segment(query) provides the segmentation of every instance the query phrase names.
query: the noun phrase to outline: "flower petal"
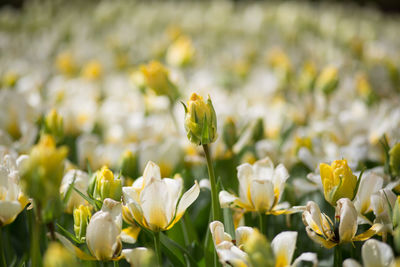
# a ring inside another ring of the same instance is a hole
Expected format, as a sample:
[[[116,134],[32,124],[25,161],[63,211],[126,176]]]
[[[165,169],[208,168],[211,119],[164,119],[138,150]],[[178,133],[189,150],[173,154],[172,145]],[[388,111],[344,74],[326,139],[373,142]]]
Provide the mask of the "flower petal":
[[[271,245],[272,248],[275,256],[276,267],[281,267],[288,266],[291,264],[297,240],[297,232],[293,231],[284,231],[279,234],[272,240]]]
[[[383,242],[378,241],[378,240],[371,239],[367,241],[366,241],[362,247],[362,255],[363,263],[365,267],[384,266],[391,266],[391,264],[394,260],[394,255],[392,250],[390,246]]]

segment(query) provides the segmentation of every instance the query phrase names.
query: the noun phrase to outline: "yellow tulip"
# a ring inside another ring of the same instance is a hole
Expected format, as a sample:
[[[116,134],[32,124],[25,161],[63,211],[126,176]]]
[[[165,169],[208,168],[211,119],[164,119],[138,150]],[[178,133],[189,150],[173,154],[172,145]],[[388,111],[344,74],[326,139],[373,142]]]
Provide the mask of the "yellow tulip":
[[[338,199],[342,198],[346,198],[353,199],[355,194],[355,190],[357,183],[357,178],[352,172],[348,165],[346,160],[336,160],[330,165],[323,163],[320,164],[320,172],[324,193],[325,199],[334,207]]]

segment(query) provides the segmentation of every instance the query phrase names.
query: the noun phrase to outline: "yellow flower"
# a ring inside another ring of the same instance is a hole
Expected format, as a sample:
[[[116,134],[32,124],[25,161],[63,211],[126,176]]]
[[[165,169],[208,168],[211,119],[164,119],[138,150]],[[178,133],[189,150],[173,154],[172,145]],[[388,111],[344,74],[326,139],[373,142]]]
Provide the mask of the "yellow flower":
[[[76,258],[59,243],[55,242],[51,242],[49,246],[44,255],[43,262],[44,267],[62,267],[77,266],[78,264]]]
[[[160,62],[156,61],[151,61],[148,65],[144,65],[140,67],[140,69],[145,79],[145,84],[146,82],[147,87],[154,91],[158,95],[163,95],[169,97],[172,103],[179,97],[179,93],[176,87],[170,80],[169,76],[169,72]]]
[[[346,198],[353,199],[355,194],[355,190],[357,183],[357,178],[352,172],[348,165],[346,160],[336,160],[330,165],[323,163],[320,164],[320,171],[321,179],[324,190],[325,199],[334,207],[338,199],[342,198]]]
[[[328,95],[329,94],[333,92],[337,87],[339,82],[338,74],[338,70],[337,68],[332,66],[327,66],[329,67],[324,68],[318,77],[316,81],[316,88],[321,91]]]
[[[103,71],[103,68],[100,62],[96,60],[91,60],[93,61],[90,61],[83,67],[82,72],[83,77],[90,80],[95,80],[99,79],[102,75]]]
[[[69,51],[64,51],[58,55],[56,59],[56,63],[55,63],[58,70],[63,74],[69,76],[74,74],[77,70],[77,66],[72,54],[73,53],[67,52]]]
[[[185,127],[187,134],[188,139],[193,143],[199,145],[203,145],[207,144],[212,143],[216,140],[217,136],[217,123],[215,111],[209,96],[206,104],[203,99],[203,98],[195,93],[193,93],[188,101],[187,105],[188,106],[184,105],[185,111]]]
[[[103,202],[105,198],[110,198],[119,201],[121,200],[122,188],[121,179],[115,179],[113,173],[107,166],[103,166],[100,170],[96,172],[96,179],[95,177],[93,196],[94,198]]]
[[[27,160],[23,165],[22,184],[25,191],[28,195],[43,204],[44,204],[51,199],[59,199],[59,190],[63,176],[64,168],[64,159],[66,158],[68,151],[66,147],[57,148],[53,137],[49,135],[43,135],[40,139],[39,143],[33,147]]]
[[[123,191],[124,201],[129,213],[123,216],[129,220],[132,218],[140,225],[153,231],[163,231],[172,228],[174,224],[178,222],[184,214],[185,210],[197,199],[200,191],[199,186],[196,181],[193,186],[181,196],[183,186],[183,182],[180,177],[170,178],[161,178],[160,168],[153,162],[149,162],[145,168],[143,176],[139,178],[129,187],[123,187]]]
[[[74,230],[76,237],[80,240],[85,240],[86,236],[86,230],[92,215],[91,210],[89,206],[80,205],[79,207],[74,209],[73,213],[74,223]]]
[[[55,109],[52,109],[46,116],[44,120],[44,129],[45,133],[52,135],[58,140],[60,140],[63,136],[64,129],[63,128],[63,119],[61,115],[59,115]]]
[[[368,239],[374,235],[380,232],[384,225],[378,223],[371,226],[372,227],[363,233],[356,235],[357,229],[358,228],[357,221],[358,214],[352,202],[347,198],[342,198],[337,201],[337,204],[335,214],[336,223],[334,224],[330,218],[325,214],[321,212],[319,206],[314,202],[310,200],[307,204],[306,209],[303,213],[303,221],[306,227],[306,231],[309,237],[315,242],[327,248],[331,248],[339,244],[357,241],[363,241]]]
[[[193,58],[195,51],[194,47],[190,38],[184,35],[182,35],[174,41],[169,47],[167,51],[166,58],[168,64],[175,66],[183,66],[191,62]]]

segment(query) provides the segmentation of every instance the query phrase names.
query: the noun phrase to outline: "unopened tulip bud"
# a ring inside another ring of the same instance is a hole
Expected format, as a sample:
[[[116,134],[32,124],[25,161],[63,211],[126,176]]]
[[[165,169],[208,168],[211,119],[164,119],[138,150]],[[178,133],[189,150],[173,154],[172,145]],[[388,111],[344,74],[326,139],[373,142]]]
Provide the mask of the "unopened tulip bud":
[[[120,162],[120,166],[121,174],[125,177],[129,177],[134,178],[132,177],[137,177],[138,167],[138,158],[136,153],[134,153],[130,150],[126,150],[122,155]]]
[[[216,140],[217,136],[217,123],[215,111],[210,98],[209,97],[206,104],[203,99],[203,98],[195,93],[193,93],[188,101],[187,105],[188,106],[184,105],[185,111],[185,127],[187,134],[188,139],[193,143],[199,145],[203,145],[207,144],[212,143]]]
[[[55,242],[51,242],[47,250],[44,255],[43,262],[44,267],[63,267],[78,266],[78,263],[76,259],[64,246],[59,243]]]
[[[46,116],[44,120],[44,129],[43,129],[46,134],[49,134],[55,137],[55,139],[60,140],[63,136],[63,119],[61,115],[59,115],[55,109],[52,109]]]
[[[94,198],[103,202],[105,198],[110,198],[120,202],[121,199],[122,191],[122,187],[121,180],[117,178],[115,180],[114,175],[110,169],[109,170],[107,166],[103,166],[101,170],[96,173],[96,177],[95,179],[93,196]]]
[[[56,199],[60,198],[59,190],[64,171],[64,162],[68,151],[66,147],[57,148],[53,137],[49,135],[43,135],[40,139],[39,143],[32,148],[29,157],[23,165],[23,169],[21,182],[26,193],[37,201],[44,205],[51,199]]]
[[[391,169],[391,173],[396,176],[400,176],[400,143],[398,143],[392,147],[389,152],[390,158],[389,165]]]
[[[156,61],[152,61],[147,65],[141,66],[140,69],[145,79],[146,85],[158,95],[162,95],[166,96],[173,102],[179,97],[179,93],[176,86],[172,83],[169,77],[169,72],[160,62]]]
[[[357,178],[352,172],[348,165],[346,160],[336,160],[330,165],[323,163],[320,164],[320,171],[321,179],[324,190],[325,199],[333,206],[335,206],[337,201],[341,198],[348,198],[352,200],[354,198],[355,190],[357,182]]]
[[[328,95],[335,91],[339,83],[338,72],[337,68],[330,66],[323,69],[316,82],[316,88],[321,91],[325,94]]]
[[[269,243],[263,234],[261,234],[256,228],[254,231],[248,238],[244,245],[244,249],[247,253],[252,266],[263,266],[270,267],[275,266],[274,254]]]
[[[86,230],[90,220],[92,213],[91,215],[91,210],[89,206],[80,205],[78,208],[74,209],[73,213],[74,223],[74,231],[77,238],[82,241],[85,240],[86,236]]]

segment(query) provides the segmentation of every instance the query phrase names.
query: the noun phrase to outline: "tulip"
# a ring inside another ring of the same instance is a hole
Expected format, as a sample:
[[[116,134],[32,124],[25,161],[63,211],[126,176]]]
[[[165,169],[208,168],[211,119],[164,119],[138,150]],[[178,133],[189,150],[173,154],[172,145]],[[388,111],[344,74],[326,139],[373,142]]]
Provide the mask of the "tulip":
[[[97,171],[94,183],[93,196],[96,200],[104,201],[104,199],[109,198],[119,201],[121,200],[122,190],[122,186],[121,179],[117,178],[117,179],[114,178],[114,174],[112,172],[107,166],[102,166],[101,170]]]
[[[25,207],[28,203],[28,199],[22,192],[18,184],[19,180],[19,171],[21,164],[26,158],[26,156],[21,156],[17,159],[10,154],[6,154],[3,158],[0,158],[0,227],[4,226],[13,222],[17,216]]]
[[[46,116],[44,120],[44,132],[53,136],[56,140],[60,140],[63,136],[64,132],[63,125],[63,120],[62,116],[59,115],[55,109],[52,109]]]
[[[314,253],[302,253],[299,257],[294,260],[293,265],[292,262],[293,256],[296,245],[298,233],[294,231],[284,231],[279,234],[272,240],[271,245],[273,251],[275,256],[275,267],[297,266],[302,261],[307,261],[312,263],[314,267],[318,265],[317,255]]]
[[[315,87],[327,95],[331,94],[337,88],[339,81],[337,68],[336,68],[332,66],[328,66],[322,70],[316,81]]]
[[[121,253],[126,260],[130,265],[132,267],[151,267],[156,266],[155,256],[153,251],[149,249],[142,247],[137,247],[139,248],[129,249],[123,249]]]
[[[362,247],[361,251],[363,264],[364,267],[384,267],[399,266],[395,264],[393,251],[389,245],[383,242],[373,239],[369,239],[371,240],[366,241]],[[343,267],[362,267],[359,263],[353,259],[346,259],[343,263]]]
[[[122,224],[121,204],[111,199],[105,199],[103,205],[102,210],[93,215],[87,227],[86,236],[86,243],[91,253],[96,259],[105,261],[110,260],[116,257],[120,254],[122,247],[120,236]]]
[[[218,221],[212,221],[209,226],[212,237],[213,238],[214,246],[218,255],[220,262],[225,265],[229,263],[230,265],[235,266],[248,266],[248,255],[241,249],[247,241],[252,234],[254,230],[250,227],[238,227],[235,232],[236,241],[235,243],[236,245],[233,244],[232,237],[228,234],[224,232],[224,227],[222,223]]]
[[[195,53],[195,51],[194,47],[190,38],[184,35],[182,35],[172,43],[169,47],[167,51],[166,58],[166,60],[170,65],[175,66],[182,66],[186,65],[190,63]]]
[[[154,163],[150,161],[145,168],[143,176],[139,178],[129,187],[123,187],[123,195],[125,204],[131,215],[138,224],[155,232],[167,230],[173,227],[174,224],[177,223],[184,214],[185,210],[197,199],[200,189],[197,182],[186,192],[181,197],[181,193],[183,186],[183,182],[180,177],[170,178],[165,178],[161,179],[160,168]]]
[[[147,87],[154,91],[158,95],[162,96],[163,95],[168,97],[171,102],[173,102],[179,97],[179,93],[177,88],[171,81],[169,77],[169,72],[160,62],[156,61],[151,61],[148,65],[144,65],[140,67],[141,72],[144,76]]]
[[[192,93],[187,105],[183,104],[185,109],[185,127],[187,134],[188,139],[193,143],[197,145],[204,145],[212,143],[216,140],[217,136],[217,123],[215,111],[209,96],[206,104],[203,99],[203,98],[195,93]]]
[[[86,231],[92,214],[89,206],[80,205],[78,208],[74,209],[73,213],[74,223],[74,228],[75,234],[78,239],[82,241],[86,238]]]
[[[325,199],[334,207],[338,199],[342,198],[346,198],[353,199],[355,194],[355,190],[357,183],[357,178],[352,172],[348,165],[346,160],[335,160],[330,166],[324,163],[320,163],[320,172],[322,184],[323,186]]]
[[[222,208],[231,207],[238,207],[247,212],[252,211],[277,215],[285,213],[292,213],[296,210],[281,209],[282,205],[278,205],[284,189],[286,180],[288,179],[289,175],[283,164],[279,164],[275,169],[272,162],[269,158],[264,158],[251,165],[247,163],[238,166],[239,192],[239,197],[236,196],[225,191],[221,191],[219,195],[220,202]]]
[[[382,189],[377,192],[371,196],[371,202],[372,210],[375,216],[374,223],[378,223],[384,226],[382,230],[383,234],[388,232],[392,234],[393,230],[392,219],[392,207],[394,207],[396,202],[396,195],[389,189]],[[384,235],[384,239],[386,238]]]
[[[377,223],[371,226],[366,232],[356,235],[357,229],[357,216],[358,214],[352,202],[346,198],[338,199],[335,214],[336,221],[338,224],[338,228],[335,228],[335,225],[327,215],[321,212],[318,206],[315,202],[311,201],[307,203],[306,209],[303,213],[303,221],[306,227],[306,231],[309,237],[315,242],[327,248],[332,248],[339,244],[350,242],[367,240],[374,235],[380,232],[383,226]]]
[[[56,242],[52,242],[49,246],[44,255],[43,262],[44,267],[61,267],[78,266],[78,263],[76,259],[73,254],[72,254],[67,250],[60,244]]]
[[[82,171],[78,170],[69,170],[64,176],[61,183],[60,190],[61,198],[65,198],[67,193],[70,188],[71,184],[82,193],[86,195],[87,187],[88,189],[89,178],[88,174]],[[73,209],[86,204],[86,202],[75,190],[71,189],[72,191],[68,194],[70,194],[68,200],[66,204],[66,213],[72,213]]]

